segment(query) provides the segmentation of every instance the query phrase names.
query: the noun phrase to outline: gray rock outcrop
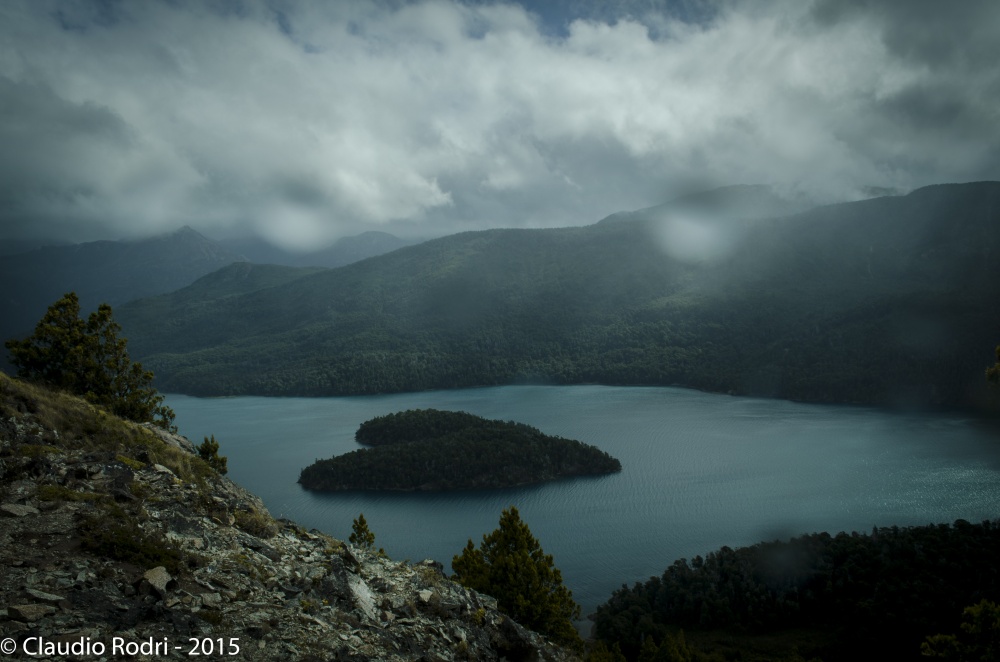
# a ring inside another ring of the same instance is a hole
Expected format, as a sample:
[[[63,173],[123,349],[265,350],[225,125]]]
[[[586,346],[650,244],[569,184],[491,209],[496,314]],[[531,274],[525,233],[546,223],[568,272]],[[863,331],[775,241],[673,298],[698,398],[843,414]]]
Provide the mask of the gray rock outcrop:
[[[500,614],[495,600],[450,582],[437,562],[399,563],[289,522],[273,520],[259,499],[233,482],[205,469],[189,442],[90,412],[94,408],[20,390],[17,382],[0,373],[0,500],[5,517],[0,517],[0,606],[1,631],[20,645],[32,638],[69,642],[87,639],[111,646],[113,636],[127,642],[168,640],[171,646],[190,646],[192,641],[213,640],[238,646],[240,660],[572,660],[575,656]],[[47,427],[47,406],[74,411],[83,419],[68,430]]]

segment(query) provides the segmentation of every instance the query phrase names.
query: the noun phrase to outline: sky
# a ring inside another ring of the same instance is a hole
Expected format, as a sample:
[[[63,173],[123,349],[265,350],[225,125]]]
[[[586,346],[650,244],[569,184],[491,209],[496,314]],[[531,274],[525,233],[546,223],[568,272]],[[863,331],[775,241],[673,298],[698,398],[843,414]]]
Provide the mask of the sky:
[[[369,229],[417,238],[492,227],[545,227],[590,224],[615,211],[652,207],[682,193],[732,184],[772,184],[786,193],[820,201],[856,200],[875,186],[904,192],[928,184],[1000,179],[1000,3],[993,0],[652,0],[491,2],[478,0],[293,1],[289,0],[4,0],[0,5],[0,240],[38,238],[83,241],[151,236],[189,225],[210,236],[258,235],[287,249],[312,249]]]

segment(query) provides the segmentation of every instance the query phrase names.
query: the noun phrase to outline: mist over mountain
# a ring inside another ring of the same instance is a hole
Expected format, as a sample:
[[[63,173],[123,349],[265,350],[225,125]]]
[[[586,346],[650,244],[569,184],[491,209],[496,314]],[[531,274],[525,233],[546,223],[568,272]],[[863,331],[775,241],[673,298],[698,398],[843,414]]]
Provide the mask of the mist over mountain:
[[[406,240],[385,232],[375,231],[368,231],[357,235],[340,238],[329,246],[320,250],[300,252],[285,250],[261,238],[249,237],[219,240],[219,244],[236,253],[243,255],[248,261],[260,264],[273,264],[300,267],[315,266],[333,268],[392,251],[402,247],[418,243],[418,240]]]
[[[675,384],[717,391],[817,401],[912,405],[970,406],[984,395],[982,374],[996,343],[1000,273],[995,257],[1000,246],[1000,182],[925,187],[907,195],[817,207],[801,213],[753,220],[655,208],[584,227],[535,230],[492,230],[452,235],[333,270],[294,274],[273,285],[240,292],[201,283],[168,295],[137,301],[118,310],[133,353],[157,373],[160,389],[197,394],[360,394],[534,381],[556,383]]]
[[[0,264],[0,339],[29,334],[49,306],[66,292],[77,291],[82,310],[89,312],[103,302],[116,306],[130,300],[176,290],[190,284],[198,278],[244,258],[187,227],[171,233],[149,239],[130,241],[102,241],[46,247],[4,257]]]

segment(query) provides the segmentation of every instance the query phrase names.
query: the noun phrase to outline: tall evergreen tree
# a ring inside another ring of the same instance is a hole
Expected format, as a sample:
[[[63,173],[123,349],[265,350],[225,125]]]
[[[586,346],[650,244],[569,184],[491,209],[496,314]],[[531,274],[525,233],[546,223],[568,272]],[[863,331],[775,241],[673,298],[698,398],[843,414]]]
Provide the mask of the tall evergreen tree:
[[[545,554],[525,523],[520,518],[517,508],[512,506],[502,512],[498,529],[484,537],[478,550],[470,539],[461,555],[454,556],[452,564],[456,580],[465,586],[497,598],[499,609],[524,626],[551,637],[558,642],[579,649],[583,644],[571,620],[580,617],[580,608],[573,599],[571,591],[563,585],[560,571],[555,567],[552,556]]]
[[[79,316],[80,310],[79,301],[75,292],[70,292],[51,305],[36,326],[33,335],[24,340],[9,339],[5,344],[10,353],[11,361],[18,369],[18,376],[40,382],[55,388],[78,393],[83,381],[84,350],[86,326]]]
[[[139,422],[152,422],[166,429],[172,429],[174,412],[163,404],[164,399],[152,385],[153,373],[142,368],[141,364],[130,360],[127,350],[127,340],[118,336],[122,328],[114,321],[111,306],[103,303],[85,322],[79,317],[80,307],[77,295],[72,291],[51,305],[30,336],[22,340],[12,339],[4,343],[10,353],[12,363],[18,368],[18,376],[77,394],[123,418]]]
[[[373,548],[375,541],[375,535],[369,529],[363,513],[360,513],[358,518],[354,519],[352,525],[352,533],[349,538],[349,542],[356,545],[361,548],[367,550]]]

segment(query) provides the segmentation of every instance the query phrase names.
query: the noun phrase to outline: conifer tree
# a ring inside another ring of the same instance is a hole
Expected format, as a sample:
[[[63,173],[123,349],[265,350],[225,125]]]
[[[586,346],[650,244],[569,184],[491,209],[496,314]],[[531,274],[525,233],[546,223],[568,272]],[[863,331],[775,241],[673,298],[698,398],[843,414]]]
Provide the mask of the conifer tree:
[[[562,584],[561,572],[555,567],[552,555],[546,555],[526,524],[521,520],[517,508],[512,506],[502,512],[498,529],[484,537],[478,550],[470,539],[462,554],[454,557],[452,563],[455,579],[465,586],[496,598],[500,609],[522,625],[551,637],[558,642],[579,649],[583,643],[571,621],[580,617],[580,608],[573,599],[571,591]]]
[[[363,549],[368,550],[374,546],[375,540],[375,535],[369,529],[363,513],[359,513],[359,517],[353,520],[352,529],[352,533],[349,538],[349,542]]]
[[[216,471],[220,474],[225,475],[228,471],[226,456],[220,456],[218,453],[220,447],[213,434],[211,437],[205,437],[203,443],[198,446],[197,450],[200,458],[205,461]]]
[[[10,353],[11,361],[18,369],[18,376],[79,395],[121,417],[138,422],[151,422],[166,429],[172,429],[173,411],[162,404],[164,399],[152,385],[153,374],[129,358],[125,338],[118,337],[121,327],[113,319],[111,307],[103,303],[85,322],[79,317],[80,307],[77,295],[71,291],[51,305],[30,336],[23,340],[10,339],[5,344]]]

